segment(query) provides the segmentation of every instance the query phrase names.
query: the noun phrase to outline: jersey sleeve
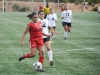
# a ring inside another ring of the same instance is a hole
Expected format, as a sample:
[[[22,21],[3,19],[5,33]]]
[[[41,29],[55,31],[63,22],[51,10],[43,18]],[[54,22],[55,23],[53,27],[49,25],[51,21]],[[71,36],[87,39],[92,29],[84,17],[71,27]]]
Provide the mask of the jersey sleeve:
[[[46,19],[49,20],[49,15],[47,15]]]
[[[50,23],[47,19],[48,24],[49,28],[51,25]]]
[[[70,10],[71,15],[72,15],[72,11]]]
[[[55,20],[57,20],[57,15],[55,13]]]

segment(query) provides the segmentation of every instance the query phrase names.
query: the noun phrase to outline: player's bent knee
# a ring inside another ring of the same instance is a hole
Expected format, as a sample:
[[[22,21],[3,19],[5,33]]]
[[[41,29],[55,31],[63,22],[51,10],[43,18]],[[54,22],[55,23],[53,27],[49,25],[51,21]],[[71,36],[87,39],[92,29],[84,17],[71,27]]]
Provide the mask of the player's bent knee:
[[[50,51],[50,49],[51,48],[47,47],[47,50]]]
[[[31,53],[31,57],[36,57],[34,56],[36,55]]]
[[[44,56],[44,52],[40,52],[40,56]]]

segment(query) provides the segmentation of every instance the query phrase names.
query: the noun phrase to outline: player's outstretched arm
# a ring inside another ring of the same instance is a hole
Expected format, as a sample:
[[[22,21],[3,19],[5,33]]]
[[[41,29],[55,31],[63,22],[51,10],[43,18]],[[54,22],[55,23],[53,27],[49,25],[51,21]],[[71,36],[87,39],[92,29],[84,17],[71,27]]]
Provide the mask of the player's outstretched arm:
[[[49,26],[52,31],[58,35],[59,33],[51,26]]]
[[[47,34],[43,33],[41,34],[48,37],[53,37],[49,34]]]
[[[27,32],[29,31],[30,27],[28,24],[27,26],[23,34],[22,33],[21,41],[20,45],[23,46],[24,44],[24,39]]]

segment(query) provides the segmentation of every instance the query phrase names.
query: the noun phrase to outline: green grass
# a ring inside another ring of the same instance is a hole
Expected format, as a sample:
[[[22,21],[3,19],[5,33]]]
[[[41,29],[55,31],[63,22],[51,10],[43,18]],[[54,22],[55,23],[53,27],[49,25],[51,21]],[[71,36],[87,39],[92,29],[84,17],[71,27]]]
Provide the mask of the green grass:
[[[63,30],[64,31],[62,26],[60,17],[60,13],[56,13],[58,14],[58,20],[59,20],[57,24],[57,32],[58,30],[60,34],[59,36],[55,35],[54,39],[53,37],[53,42],[54,42],[51,46],[53,52],[54,66],[49,66],[48,58],[46,48],[45,51],[45,61],[44,66],[43,66],[46,71],[45,73],[37,72],[33,70],[32,64],[39,59],[37,54],[35,58],[26,59],[20,62],[18,62],[18,58],[25,53],[29,52],[29,41],[28,43],[29,38],[29,34],[26,35],[25,39],[25,43],[24,47],[21,47],[20,44],[20,39],[23,32],[26,26],[30,20],[25,16],[30,13],[21,13],[17,12],[19,13],[0,13],[0,75],[100,75],[100,20],[98,17],[98,13],[94,12],[81,12],[73,13],[72,31],[69,33],[68,34],[68,40],[64,40],[63,34]]]

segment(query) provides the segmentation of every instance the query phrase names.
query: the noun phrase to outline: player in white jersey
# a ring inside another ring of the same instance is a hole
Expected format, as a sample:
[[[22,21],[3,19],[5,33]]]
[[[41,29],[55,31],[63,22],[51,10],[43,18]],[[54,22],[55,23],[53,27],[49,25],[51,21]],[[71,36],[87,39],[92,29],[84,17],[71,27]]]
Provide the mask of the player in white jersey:
[[[56,23],[55,22],[59,21],[57,20],[57,16],[54,12],[54,9],[52,8],[50,8],[50,12],[49,16],[48,14],[46,18],[50,23],[53,28],[56,29]],[[49,28],[51,33],[52,33],[52,37],[54,33],[50,28]],[[51,37],[51,39],[52,39],[52,38]]]
[[[39,21],[43,22],[42,23],[43,30],[42,31],[46,36],[43,35],[43,37],[44,43],[47,49],[48,53],[48,54],[50,65],[51,67],[53,65],[52,52],[51,48],[50,47],[50,35],[48,31],[48,27],[49,27],[57,34],[59,33],[55,31],[47,19],[44,19],[45,13],[44,15],[44,11],[39,11],[38,13],[39,17]],[[48,36],[49,36],[49,37],[48,38]]]
[[[64,5],[64,10],[61,15],[63,27],[64,27],[64,38],[66,41],[67,37],[67,33],[71,31],[71,22],[72,16],[72,12],[73,11],[69,10],[69,8],[67,4]]]
[[[99,17],[100,19],[100,4],[98,8]]]

